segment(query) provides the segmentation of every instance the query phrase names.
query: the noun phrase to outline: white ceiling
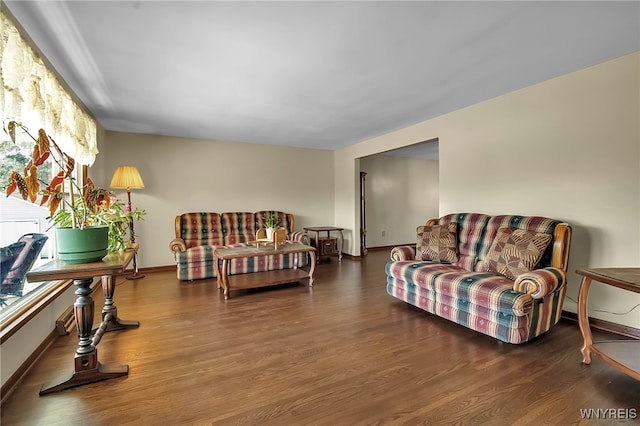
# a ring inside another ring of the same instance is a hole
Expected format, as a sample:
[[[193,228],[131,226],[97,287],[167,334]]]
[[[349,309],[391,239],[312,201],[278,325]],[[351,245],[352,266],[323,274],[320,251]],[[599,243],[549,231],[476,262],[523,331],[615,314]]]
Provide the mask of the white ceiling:
[[[609,60],[640,49],[640,2],[522,2],[417,2],[341,2],[95,1],[3,1],[7,7],[106,130],[327,149],[336,149],[567,73]]]

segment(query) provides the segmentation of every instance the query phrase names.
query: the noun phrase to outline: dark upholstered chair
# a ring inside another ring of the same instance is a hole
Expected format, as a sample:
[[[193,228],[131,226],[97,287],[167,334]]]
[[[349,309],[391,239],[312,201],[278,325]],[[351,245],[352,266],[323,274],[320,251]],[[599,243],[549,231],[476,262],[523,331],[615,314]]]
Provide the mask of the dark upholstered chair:
[[[1,295],[9,295],[22,296],[26,273],[30,270],[38,256],[42,250],[48,238],[45,234],[31,233],[21,236],[17,243],[23,243],[23,246],[9,270],[5,273],[3,264],[2,281],[0,291]]]
[[[19,255],[26,244],[26,242],[16,242],[7,246],[0,248],[0,282],[4,281],[5,278],[8,274]]]

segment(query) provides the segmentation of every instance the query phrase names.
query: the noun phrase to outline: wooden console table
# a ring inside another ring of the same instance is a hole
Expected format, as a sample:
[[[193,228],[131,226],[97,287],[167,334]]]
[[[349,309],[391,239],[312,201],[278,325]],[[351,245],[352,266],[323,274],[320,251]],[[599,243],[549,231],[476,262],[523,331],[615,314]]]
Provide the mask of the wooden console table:
[[[307,227],[303,228],[306,233],[311,232],[315,233],[315,239],[311,239],[315,242],[315,247],[318,251],[318,260],[323,257],[337,256],[340,263],[341,262],[344,239],[343,232],[344,228],[325,226],[318,227]],[[331,232],[336,232],[340,234],[338,238],[331,237]]]
[[[637,380],[640,380],[640,340],[621,340],[593,342],[587,314],[587,303],[589,290],[592,280],[608,285],[640,294],[640,268],[597,268],[595,269],[580,269],[575,272],[583,276],[578,299],[578,318],[580,328],[584,341],[581,351],[584,364],[591,364],[591,352],[597,355],[604,361]]]
[[[74,359],[74,371],[70,377],[59,382],[43,385],[39,394],[43,395],[64,390],[70,388],[109,379],[128,375],[128,365],[107,366],[102,364],[98,361],[97,346],[105,332],[109,331],[139,327],[139,321],[128,321],[120,320],[117,315],[117,309],[113,301],[113,297],[115,289],[115,276],[122,274],[137,252],[134,248],[120,254],[116,253],[106,255],[101,261],[90,263],[69,265],[60,260],[53,260],[27,273],[27,277],[30,282],[48,281],[73,279],[73,283],[78,288],[75,292],[77,298],[74,304],[74,311],[79,340]],[[96,328],[92,329],[94,314],[94,301],[91,296],[91,287],[94,277],[101,277],[101,282],[105,297],[105,303],[102,312],[102,321]]]

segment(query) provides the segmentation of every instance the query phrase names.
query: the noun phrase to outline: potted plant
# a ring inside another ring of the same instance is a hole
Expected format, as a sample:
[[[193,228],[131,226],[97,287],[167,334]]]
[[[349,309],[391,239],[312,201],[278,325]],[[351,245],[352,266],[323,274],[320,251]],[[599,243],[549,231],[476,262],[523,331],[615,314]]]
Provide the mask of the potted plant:
[[[265,219],[266,235],[267,239],[272,239],[273,235],[273,233],[275,230],[280,224],[278,217],[276,214],[271,213],[267,215]]]
[[[130,238],[126,239],[131,220],[142,220],[146,214],[145,210],[136,209],[132,210],[128,210],[125,204],[111,194],[109,203],[93,213],[88,221],[95,226],[106,226],[108,229],[107,245],[106,250],[110,253],[120,252],[129,247]],[[52,223],[60,229],[65,229],[72,228],[72,215],[70,210],[59,210],[52,218]],[[83,200],[78,200],[75,205],[76,210],[86,208]]]
[[[132,221],[139,221],[144,219],[147,211],[136,208],[131,211],[124,203],[114,196],[111,200],[109,207],[101,210],[94,217],[95,223],[101,225],[105,225],[109,227],[108,243],[107,252],[115,252],[122,251],[129,247],[133,235],[129,235],[129,239],[126,238]]]
[[[32,158],[21,173],[13,171],[10,175],[6,191],[7,196],[18,190],[23,199],[36,203],[39,197],[39,205],[49,207],[50,220],[56,227],[56,242],[59,258],[68,263],[85,263],[101,260],[109,250],[117,251],[123,245],[119,242],[124,240],[126,221],[142,217],[145,211],[124,212],[122,203],[118,202],[110,191],[102,188],[97,188],[89,177],[84,184],[79,184],[73,176],[76,162],[72,157],[65,153],[45,130],[40,129],[37,138],[33,136],[23,124],[11,120],[5,130],[15,145],[17,130],[22,130],[34,143]],[[52,158],[61,170],[48,183],[37,176],[38,168],[43,166],[48,158]]]

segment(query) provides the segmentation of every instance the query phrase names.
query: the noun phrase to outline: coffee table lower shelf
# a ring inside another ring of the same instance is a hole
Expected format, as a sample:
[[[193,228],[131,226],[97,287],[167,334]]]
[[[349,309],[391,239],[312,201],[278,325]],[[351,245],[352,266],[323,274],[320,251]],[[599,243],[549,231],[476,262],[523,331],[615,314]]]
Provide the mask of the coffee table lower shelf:
[[[225,247],[217,248],[214,252],[216,274],[218,278],[217,282],[218,288],[224,288],[224,299],[229,299],[231,290],[263,287],[309,279],[309,286],[313,286],[313,277],[316,261],[315,248],[296,242],[287,241],[281,244],[275,244],[262,247],[250,245],[235,247]],[[229,262],[238,259],[272,255],[293,255],[293,267],[289,269],[279,269],[267,271],[228,275]],[[301,254],[309,254],[310,263],[308,272],[298,268],[298,259]]]
[[[592,353],[594,353],[606,362],[638,380],[640,380],[640,342],[636,340],[614,340],[612,341],[605,341],[593,342],[590,347]]]
[[[301,269],[285,269],[279,270],[232,275],[226,276],[228,288],[225,296],[228,297],[228,293],[234,290],[256,288],[264,287],[293,282],[297,282],[306,279],[310,279],[309,286],[312,286],[313,279],[310,277],[309,273]]]

